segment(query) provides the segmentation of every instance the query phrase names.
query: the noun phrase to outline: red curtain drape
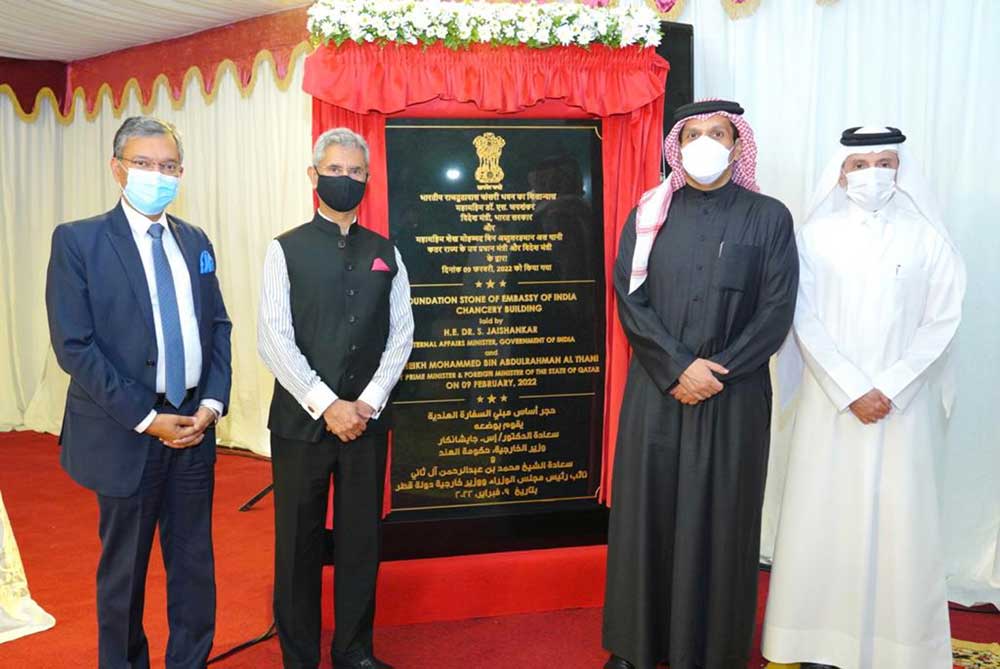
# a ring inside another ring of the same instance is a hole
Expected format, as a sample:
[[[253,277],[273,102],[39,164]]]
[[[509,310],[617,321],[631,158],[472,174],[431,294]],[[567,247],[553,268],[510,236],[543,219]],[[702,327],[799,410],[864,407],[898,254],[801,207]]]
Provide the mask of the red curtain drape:
[[[605,398],[602,470],[599,499],[609,503],[614,447],[629,355],[627,342],[617,319],[612,273],[622,225],[642,193],[659,181],[664,92],[669,65],[651,49],[634,47],[617,49],[601,46],[539,49],[477,45],[465,50],[450,50],[441,45],[428,46],[356,44],[347,41],[339,47],[320,47],[307,59],[303,87],[313,98],[313,137],[335,126],[346,126],[365,136],[371,147],[370,183],[359,213],[359,223],[378,232],[388,234],[388,196],[386,184],[385,123],[387,117],[591,118],[601,120],[603,133],[604,231],[607,320]]]

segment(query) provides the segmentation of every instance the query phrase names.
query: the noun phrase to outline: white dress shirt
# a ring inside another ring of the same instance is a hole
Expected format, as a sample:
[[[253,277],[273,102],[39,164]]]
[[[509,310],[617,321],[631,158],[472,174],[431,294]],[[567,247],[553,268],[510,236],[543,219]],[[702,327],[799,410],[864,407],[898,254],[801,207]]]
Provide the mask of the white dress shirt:
[[[181,327],[184,352],[186,389],[194,388],[199,384],[202,372],[203,356],[200,340],[199,326],[195,312],[191,277],[184,257],[173,235],[164,212],[154,222],[137,211],[123,197],[121,203],[138,250],[148,285],[152,306],[155,334],[158,351],[156,370],[156,393],[166,393],[166,379],[163,331],[160,313],[153,255],[152,237],[148,233],[150,227],[157,222],[164,227],[162,241],[173,279]],[[209,408],[221,417],[223,409],[222,402],[207,398],[202,400],[201,405]],[[147,429],[158,413],[153,409],[134,430],[141,433]]]
[[[272,239],[265,257],[258,329],[258,350],[265,364],[281,384],[314,420],[319,419],[325,410],[339,398],[313,368],[296,343],[290,303],[290,284],[285,256],[279,242]],[[378,418],[387,403],[389,394],[398,381],[412,349],[414,325],[410,303],[410,288],[406,269],[398,250],[394,248],[398,271],[393,280],[390,293],[390,325],[388,337],[378,368],[358,399],[374,409],[373,418]]]

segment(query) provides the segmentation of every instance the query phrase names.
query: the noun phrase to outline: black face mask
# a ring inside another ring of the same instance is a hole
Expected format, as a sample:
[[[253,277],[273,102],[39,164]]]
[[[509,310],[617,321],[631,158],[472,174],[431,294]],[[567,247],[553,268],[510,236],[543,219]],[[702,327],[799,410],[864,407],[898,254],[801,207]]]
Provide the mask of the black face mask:
[[[319,175],[316,191],[319,197],[324,203],[332,209],[339,212],[346,212],[354,210],[360,203],[365,193],[366,187],[366,182],[360,182],[348,176],[331,176]]]

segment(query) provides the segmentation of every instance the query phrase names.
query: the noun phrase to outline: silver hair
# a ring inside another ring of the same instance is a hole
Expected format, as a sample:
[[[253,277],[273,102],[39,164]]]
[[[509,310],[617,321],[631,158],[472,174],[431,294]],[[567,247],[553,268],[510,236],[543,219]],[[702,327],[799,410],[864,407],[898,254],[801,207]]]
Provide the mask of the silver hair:
[[[313,156],[313,163],[315,167],[319,167],[329,147],[335,145],[358,149],[363,152],[366,168],[369,164],[370,152],[369,147],[365,139],[360,135],[345,127],[338,127],[323,132],[317,139],[314,145]]]
[[[123,158],[123,151],[128,139],[135,137],[144,137],[166,135],[173,137],[177,147],[180,160],[183,163],[183,148],[182,139],[179,132],[173,124],[154,117],[144,116],[134,116],[126,119],[115,134],[113,142],[113,149],[115,158]]]

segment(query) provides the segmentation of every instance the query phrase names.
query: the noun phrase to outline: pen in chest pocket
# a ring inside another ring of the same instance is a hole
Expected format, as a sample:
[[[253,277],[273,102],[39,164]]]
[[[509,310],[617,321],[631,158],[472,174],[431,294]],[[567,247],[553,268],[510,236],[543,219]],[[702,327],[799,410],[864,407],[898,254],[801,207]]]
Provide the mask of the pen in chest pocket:
[[[719,246],[719,248],[718,257],[721,258],[723,251],[725,243],[725,241],[722,241]]]

